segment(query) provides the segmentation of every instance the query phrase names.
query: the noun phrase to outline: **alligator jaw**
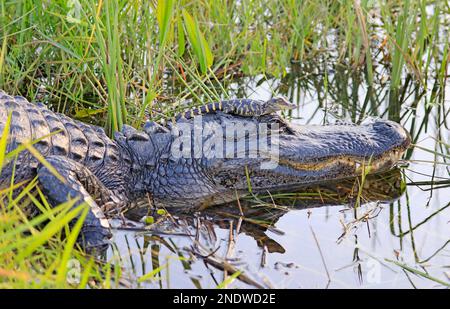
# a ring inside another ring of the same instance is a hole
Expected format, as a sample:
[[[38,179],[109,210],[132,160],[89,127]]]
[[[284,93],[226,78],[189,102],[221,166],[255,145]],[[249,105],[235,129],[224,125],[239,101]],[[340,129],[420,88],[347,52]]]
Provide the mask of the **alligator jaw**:
[[[274,190],[283,190],[290,189],[294,190],[300,186],[307,184],[321,183],[335,180],[361,176],[368,174],[382,173],[392,168],[401,158],[404,151],[399,149],[395,149],[377,158],[371,158],[345,157],[345,156],[328,159],[326,161],[317,163],[315,162],[309,165],[304,163],[300,164],[294,162],[284,161],[280,161],[280,168],[275,169],[273,173],[279,173],[283,175],[293,175],[291,182],[276,184],[274,183],[263,186],[264,181],[253,189],[258,192]],[[253,184],[259,178],[255,175],[253,178]],[[314,171],[316,174],[314,177]]]
[[[347,174],[349,177],[371,173],[377,173],[386,171],[393,167],[401,158],[405,150],[403,147],[398,147],[387,151],[380,156],[367,158],[363,157],[345,156],[340,156],[328,158],[317,162],[314,161],[310,163],[299,163],[287,160],[285,161],[281,160],[280,165],[285,166],[301,173],[301,172],[328,171],[339,171],[339,173],[333,175],[331,173],[328,175],[330,179],[334,179],[345,178]]]
[[[394,122],[382,120],[377,120],[359,126],[349,125],[309,126],[299,126],[289,125],[289,131],[281,130],[279,137],[279,152],[278,165],[272,169],[261,169],[259,160],[253,164],[248,164],[248,160],[242,160],[242,164],[236,159],[224,163],[215,175],[215,179],[226,186],[244,190],[251,185],[252,192],[284,189],[297,187],[310,183],[318,183],[338,179],[355,177],[370,173],[379,173],[390,169],[398,162],[411,142],[410,134],[401,126]],[[236,180],[235,184],[227,181],[230,177]],[[244,167],[248,170],[243,173]],[[283,121],[280,125],[286,125]]]

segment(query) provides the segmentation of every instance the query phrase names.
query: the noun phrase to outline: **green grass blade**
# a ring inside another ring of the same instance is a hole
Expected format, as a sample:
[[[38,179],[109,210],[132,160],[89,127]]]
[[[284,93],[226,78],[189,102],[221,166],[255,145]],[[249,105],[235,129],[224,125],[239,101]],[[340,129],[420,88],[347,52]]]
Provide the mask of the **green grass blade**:
[[[157,6],[156,13],[159,26],[159,40],[160,46],[165,46],[168,36],[171,31],[172,26],[171,21],[173,15],[174,9],[174,0],[159,0]]]

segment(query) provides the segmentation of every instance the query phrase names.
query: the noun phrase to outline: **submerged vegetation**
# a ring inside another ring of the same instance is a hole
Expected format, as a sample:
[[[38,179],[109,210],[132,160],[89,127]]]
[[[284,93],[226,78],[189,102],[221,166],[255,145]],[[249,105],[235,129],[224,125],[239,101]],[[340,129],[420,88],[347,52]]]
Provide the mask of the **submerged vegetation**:
[[[331,117],[358,123],[371,116],[384,117],[401,122],[411,133],[413,142],[418,145],[406,154],[405,163],[431,166],[423,181],[411,181],[406,173],[402,185],[418,186],[426,192],[450,186],[449,157],[450,142],[447,117],[450,110],[447,97],[450,54],[450,4],[447,0],[429,1],[396,0],[390,1],[349,0],[335,1],[293,0],[271,1],[200,1],[170,0],[164,1],[118,0],[58,0],[54,1],[0,0],[0,89],[45,103],[52,109],[82,120],[102,125],[110,135],[127,123],[138,127],[148,118],[159,120],[171,118],[175,112],[219,98],[254,96],[254,89],[264,84],[268,92],[284,95],[299,105],[299,113],[287,115],[307,122],[322,111],[324,123]],[[84,208],[70,210],[70,202],[53,209],[36,199],[36,181],[32,181],[15,197],[11,188],[0,191],[0,287],[109,287],[118,285],[121,272],[120,263],[105,263],[95,260],[74,247],[78,224],[71,232],[66,223]],[[403,269],[406,273],[429,279],[443,286],[448,285],[448,278],[436,278],[425,270],[428,260],[422,260],[414,253],[418,267],[402,261],[384,261]],[[390,202],[390,227],[393,234],[414,238],[410,221],[410,232],[402,230],[400,202]],[[280,205],[292,205],[293,199],[322,200],[330,192],[326,191],[276,196]],[[227,268],[229,275],[215,285],[225,287],[245,275],[240,269]],[[71,284],[66,278],[71,271],[70,261],[75,261],[82,270],[76,284]],[[143,275],[137,282],[158,279],[163,266],[154,263],[153,271]],[[42,213],[30,221],[25,212],[26,204],[34,204]],[[278,203],[256,199],[252,203],[274,210],[278,208]],[[316,111],[306,111],[305,97],[314,98],[318,102]],[[0,141],[0,163],[7,159],[5,141]],[[431,156],[431,160],[416,159],[413,153],[419,150]],[[422,146],[421,139],[431,131],[433,142]],[[446,176],[437,176],[437,168],[444,168]],[[179,254],[181,263],[186,267],[188,258]],[[442,201],[445,205],[437,210],[437,214],[448,207],[448,201]],[[357,193],[358,204],[367,202]],[[405,172],[420,173],[416,171],[409,166]],[[69,236],[61,241],[63,233]]]

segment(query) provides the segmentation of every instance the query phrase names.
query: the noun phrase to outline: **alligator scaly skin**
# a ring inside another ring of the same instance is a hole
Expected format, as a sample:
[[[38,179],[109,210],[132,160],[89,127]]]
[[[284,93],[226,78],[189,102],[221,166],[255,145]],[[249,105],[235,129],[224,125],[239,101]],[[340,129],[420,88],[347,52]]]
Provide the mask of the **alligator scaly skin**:
[[[59,204],[67,201],[68,197],[82,197],[75,203],[74,207],[85,202],[91,207],[81,233],[86,247],[95,246],[110,236],[108,223],[103,212],[114,206],[114,210],[120,210],[127,202],[127,178],[123,175],[130,175],[131,165],[131,160],[129,152],[107,136],[102,128],[77,121],[61,114],[50,111],[42,104],[31,104],[25,98],[18,96],[13,97],[0,90],[0,129],[3,133],[9,113],[11,116],[10,128],[8,138],[7,152],[11,152],[24,143],[40,140],[33,145],[67,182],[62,183],[53,173],[44,166],[27,150],[20,152],[16,160],[12,160],[3,167],[0,177],[0,188],[10,186],[12,175],[15,183],[29,180],[37,175],[39,179],[39,185],[52,204]]]

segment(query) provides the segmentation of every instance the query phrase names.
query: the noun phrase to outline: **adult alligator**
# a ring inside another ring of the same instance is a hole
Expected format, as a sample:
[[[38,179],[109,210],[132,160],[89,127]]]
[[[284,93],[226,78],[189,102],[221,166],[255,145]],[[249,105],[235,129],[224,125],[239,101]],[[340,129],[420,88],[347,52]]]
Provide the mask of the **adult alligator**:
[[[34,146],[54,169],[49,168],[28,151],[19,152],[16,159],[3,166],[0,182],[0,188],[10,185],[12,176],[15,183],[31,179],[37,175],[40,187],[52,205],[57,205],[71,198],[77,199],[73,207],[86,203],[91,207],[80,233],[80,239],[85,248],[98,247],[107,244],[110,233],[107,218],[123,212],[141,207],[143,201],[183,207],[187,209],[225,203],[251,192],[292,188],[301,184],[358,176],[365,170],[377,172],[389,169],[397,162],[410,143],[410,136],[403,127],[391,121],[375,120],[362,125],[296,126],[287,123],[275,114],[260,113],[256,116],[235,114],[218,111],[207,113],[201,117],[182,118],[166,127],[148,121],[141,132],[127,125],[111,139],[107,137],[102,128],[86,124],[49,110],[43,104],[32,104],[22,97],[8,95],[0,90],[0,128],[3,132],[11,116],[8,139],[7,152],[11,152],[22,144],[34,140]],[[258,145],[256,153],[251,146]],[[230,135],[229,128],[235,128]]]

